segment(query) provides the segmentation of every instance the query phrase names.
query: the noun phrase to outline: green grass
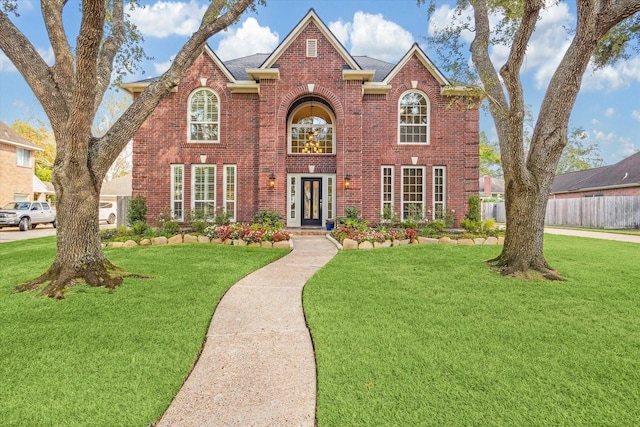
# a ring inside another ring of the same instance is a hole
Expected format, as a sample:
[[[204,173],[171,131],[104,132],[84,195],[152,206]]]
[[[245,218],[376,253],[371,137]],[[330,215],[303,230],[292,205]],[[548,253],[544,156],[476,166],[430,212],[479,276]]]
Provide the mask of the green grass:
[[[73,287],[65,300],[59,301],[36,297],[29,293],[13,293],[15,284],[31,279],[45,271],[55,257],[55,241],[53,237],[0,244],[0,390],[0,426],[145,426],[156,421],[164,412],[177,392],[197,357],[215,307],[226,290],[245,275],[283,255],[289,251],[208,245],[190,245],[105,249],[108,259],[132,272],[153,275],[152,279],[126,279],[123,286],[111,291],[83,286]]]
[[[544,244],[548,261],[566,278],[566,282],[523,282],[489,272],[484,261],[500,253],[498,247],[461,247],[445,245],[424,245],[366,251],[342,251],[305,286],[304,307],[314,341],[318,367],[318,426],[640,426],[640,246],[635,244],[547,235]]]

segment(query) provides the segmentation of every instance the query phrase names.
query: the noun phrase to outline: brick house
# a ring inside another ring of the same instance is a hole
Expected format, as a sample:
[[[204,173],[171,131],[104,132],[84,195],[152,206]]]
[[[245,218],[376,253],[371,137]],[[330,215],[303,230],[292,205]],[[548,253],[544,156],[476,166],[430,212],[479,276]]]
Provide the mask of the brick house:
[[[640,196],[640,151],[612,165],[560,174],[555,177],[550,198],[554,199],[587,197],[616,196]]]
[[[257,211],[275,210],[284,216],[288,227],[323,227],[326,219],[344,215],[346,208],[356,207],[363,217],[376,224],[384,211],[396,211],[401,219],[417,214],[430,219],[451,208],[459,220],[465,213],[467,197],[477,193],[479,170],[479,101],[470,88],[451,85],[416,43],[396,65],[364,56],[351,56],[321,20],[312,8],[273,52],[223,62],[207,46],[175,90],[163,100],[133,139],[133,195],[146,195],[150,221],[168,206],[180,221],[188,210],[199,210],[211,215],[216,207],[222,207],[237,221],[249,221]],[[134,96],[143,90],[153,79],[120,85]]]
[[[34,161],[34,151],[43,151],[43,149],[32,143],[4,123],[0,121],[0,207],[12,201],[22,201],[33,200],[35,184],[40,182],[34,175],[35,162]]]

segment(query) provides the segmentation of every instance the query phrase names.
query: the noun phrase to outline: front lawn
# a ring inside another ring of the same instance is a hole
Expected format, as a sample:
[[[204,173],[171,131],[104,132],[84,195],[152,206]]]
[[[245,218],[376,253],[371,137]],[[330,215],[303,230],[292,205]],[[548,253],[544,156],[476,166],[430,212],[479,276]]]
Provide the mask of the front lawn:
[[[640,245],[589,239],[547,235],[545,249],[549,261],[567,280],[563,282],[523,282],[489,272],[484,261],[498,254],[501,248],[484,246],[416,245],[372,251],[342,251],[305,286],[304,305],[314,342],[318,368],[318,423],[319,427],[348,426],[638,426],[640,421]]]
[[[12,292],[16,284],[33,278],[49,266],[55,255],[55,237],[0,244],[0,379],[0,426],[145,426],[156,421],[168,407],[196,359],[215,308],[225,291],[245,275],[286,254],[287,250],[209,245],[189,245],[104,249],[110,260],[129,271],[154,276],[150,279],[125,279],[124,286],[111,291],[83,286],[74,287],[63,301],[38,298],[33,294]]]

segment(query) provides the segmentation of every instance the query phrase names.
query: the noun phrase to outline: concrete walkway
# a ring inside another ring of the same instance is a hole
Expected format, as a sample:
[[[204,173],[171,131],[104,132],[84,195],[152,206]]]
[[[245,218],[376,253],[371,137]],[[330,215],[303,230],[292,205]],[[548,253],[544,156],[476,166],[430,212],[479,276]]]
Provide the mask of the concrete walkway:
[[[640,243],[640,235],[630,235],[610,233],[593,231],[552,228],[545,228],[544,233],[581,237],[585,237],[608,240],[620,241],[625,242]]]
[[[202,353],[189,377],[157,426],[297,426],[314,426],[316,401],[316,373],[313,347],[302,309],[302,290],[308,279],[337,253],[336,247],[323,236],[293,236],[294,250],[286,256],[246,277],[230,288],[220,302],[214,314]]]

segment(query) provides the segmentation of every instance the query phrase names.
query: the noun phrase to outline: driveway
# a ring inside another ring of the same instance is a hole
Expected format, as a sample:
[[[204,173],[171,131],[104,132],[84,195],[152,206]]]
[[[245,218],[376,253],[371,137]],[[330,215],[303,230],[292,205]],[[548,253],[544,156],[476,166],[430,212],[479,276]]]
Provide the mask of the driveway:
[[[12,241],[29,239],[56,235],[56,229],[50,224],[43,224],[38,226],[34,229],[22,232],[16,227],[4,228],[0,229],[0,243]],[[101,223],[100,228],[102,229],[111,228],[115,228],[115,224],[109,224]]]

